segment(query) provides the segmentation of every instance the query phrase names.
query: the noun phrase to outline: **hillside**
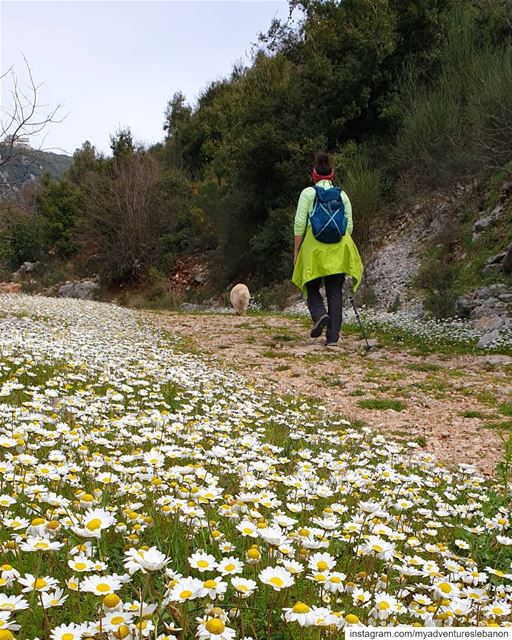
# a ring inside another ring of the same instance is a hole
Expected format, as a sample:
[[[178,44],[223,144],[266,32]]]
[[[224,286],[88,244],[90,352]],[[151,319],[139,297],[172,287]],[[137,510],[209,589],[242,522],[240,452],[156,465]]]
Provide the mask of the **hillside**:
[[[47,172],[54,179],[61,179],[72,164],[72,157],[62,154],[34,149],[27,146],[15,146],[14,157],[0,168],[0,198],[4,198],[9,192],[18,191],[27,183],[36,182]],[[0,143],[0,159],[6,157],[10,151],[9,146],[4,143]]]

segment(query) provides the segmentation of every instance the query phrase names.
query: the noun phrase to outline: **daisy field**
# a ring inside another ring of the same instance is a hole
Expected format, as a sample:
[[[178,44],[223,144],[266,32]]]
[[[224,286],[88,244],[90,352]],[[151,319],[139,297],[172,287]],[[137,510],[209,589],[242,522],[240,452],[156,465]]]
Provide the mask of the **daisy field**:
[[[512,537],[507,493],[462,462],[455,468],[443,467],[414,443],[399,443],[366,427],[358,427],[300,399],[281,398],[260,385],[251,386],[235,373],[214,369],[137,312],[99,303],[2,294],[0,310],[0,640],[158,639],[334,639],[349,625],[504,626],[512,625]]]

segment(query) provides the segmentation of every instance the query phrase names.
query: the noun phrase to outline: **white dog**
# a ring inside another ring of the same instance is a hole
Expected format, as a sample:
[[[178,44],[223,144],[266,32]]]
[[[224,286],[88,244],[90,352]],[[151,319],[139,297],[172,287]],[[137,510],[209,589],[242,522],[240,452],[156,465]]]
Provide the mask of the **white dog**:
[[[245,284],[237,284],[231,289],[230,296],[230,301],[238,316],[239,315],[245,315],[247,310],[250,298],[250,294],[248,288]]]

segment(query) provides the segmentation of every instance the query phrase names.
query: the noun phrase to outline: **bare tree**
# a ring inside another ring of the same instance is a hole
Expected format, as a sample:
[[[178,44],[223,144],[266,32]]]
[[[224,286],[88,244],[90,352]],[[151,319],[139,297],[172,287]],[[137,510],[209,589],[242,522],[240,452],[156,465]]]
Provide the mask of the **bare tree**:
[[[40,104],[40,90],[43,83],[37,84],[34,79],[31,68],[27,60],[23,57],[28,73],[28,86],[24,89],[20,87],[17,75],[13,67],[0,76],[0,81],[5,82],[9,77],[12,85],[10,91],[10,106],[0,106],[0,142],[2,146],[0,158],[0,168],[15,161],[23,154],[23,148],[20,143],[29,142],[43,132],[49,125],[61,122],[64,118],[59,116],[62,103],[48,110],[47,105]],[[43,150],[44,137],[43,142],[38,146],[38,150]]]
[[[170,206],[161,168],[155,159],[146,153],[141,151],[126,154],[114,163],[109,172],[91,172],[83,179],[85,221],[82,232],[82,244],[86,251],[95,253],[104,267],[106,276],[112,281],[137,281],[144,277],[157,249],[159,238],[172,230],[175,226],[174,209]]]

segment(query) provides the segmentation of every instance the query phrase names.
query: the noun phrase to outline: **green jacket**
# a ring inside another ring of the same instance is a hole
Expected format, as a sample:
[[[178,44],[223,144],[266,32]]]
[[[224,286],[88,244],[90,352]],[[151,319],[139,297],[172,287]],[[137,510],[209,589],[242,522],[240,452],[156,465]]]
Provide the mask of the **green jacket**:
[[[310,187],[303,190],[299,199],[294,225],[295,235],[301,235],[301,231],[304,227],[304,214],[306,208],[306,231],[299,252],[293,273],[292,282],[306,295],[307,291],[305,286],[307,282],[320,277],[341,273],[351,276],[353,283],[353,290],[356,291],[362,279],[364,268],[357,248],[350,234],[352,230],[352,210],[347,196],[348,208],[344,198],[347,216],[349,220],[349,226],[345,235],[338,243],[329,244],[320,242],[314,238],[309,221],[309,216],[313,210],[315,191]],[[333,186],[329,181],[325,180],[316,184],[325,189]]]

